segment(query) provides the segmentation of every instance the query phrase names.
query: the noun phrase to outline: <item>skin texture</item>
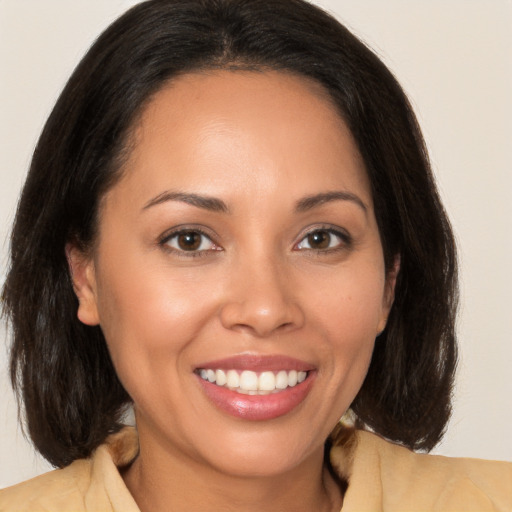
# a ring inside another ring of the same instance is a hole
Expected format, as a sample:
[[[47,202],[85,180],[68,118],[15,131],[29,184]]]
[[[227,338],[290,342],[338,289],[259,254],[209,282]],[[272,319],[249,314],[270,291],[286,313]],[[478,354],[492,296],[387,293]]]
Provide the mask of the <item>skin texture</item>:
[[[351,403],[364,380],[377,334],[383,329],[392,303],[395,272],[386,277],[381,245],[367,175],[351,134],[320,86],[303,78],[279,72],[220,71],[182,75],[156,94],[141,116],[122,179],[103,197],[98,239],[91,257],[73,247],[67,248],[79,301],[78,317],[88,325],[101,325],[121,381],[134,401],[142,452],[123,477],[142,510],[215,510],[340,510],[340,492],[323,467],[323,445],[330,431]],[[308,396],[290,412],[269,421],[251,421],[227,414],[209,401],[194,371],[205,362],[244,354],[289,356],[313,366],[314,380]],[[198,251],[183,251],[175,238],[164,240],[177,225],[205,233]],[[160,197],[167,192],[212,197],[221,200],[226,211],[214,211],[185,201]],[[336,229],[342,236],[328,235],[329,248],[311,248],[307,234],[318,229]],[[303,198],[336,191],[351,195],[296,209]]]

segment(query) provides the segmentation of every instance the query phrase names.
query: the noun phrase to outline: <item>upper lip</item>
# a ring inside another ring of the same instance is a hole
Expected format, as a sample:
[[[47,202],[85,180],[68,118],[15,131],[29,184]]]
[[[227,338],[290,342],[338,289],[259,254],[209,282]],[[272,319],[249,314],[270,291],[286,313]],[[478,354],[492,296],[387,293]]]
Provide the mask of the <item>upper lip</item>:
[[[295,358],[283,355],[263,355],[241,354],[207,362],[197,365],[196,369],[221,369],[228,370],[232,369],[239,370],[249,370],[257,372],[270,371],[290,370],[303,371],[309,371],[315,368],[312,364]]]

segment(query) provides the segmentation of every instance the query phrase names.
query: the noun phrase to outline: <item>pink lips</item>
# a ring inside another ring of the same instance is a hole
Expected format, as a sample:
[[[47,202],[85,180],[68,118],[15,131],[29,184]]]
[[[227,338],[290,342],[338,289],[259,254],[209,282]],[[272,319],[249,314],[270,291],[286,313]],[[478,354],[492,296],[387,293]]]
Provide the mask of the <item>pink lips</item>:
[[[205,380],[197,376],[199,382],[207,397],[221,410],[231,415],[245,420],[260,421],[273,419],[284,415],[292,411],[304,401],[312,387],[316,374],[314,366],[305,362],[285,356],[263,356],[241,355],[219,360],[206,362],[198,366],[197,369],[250,370],[255,372],[287,370],[308,371],[308,376],[303,382],[278,392],[266,395],[245,395]]]

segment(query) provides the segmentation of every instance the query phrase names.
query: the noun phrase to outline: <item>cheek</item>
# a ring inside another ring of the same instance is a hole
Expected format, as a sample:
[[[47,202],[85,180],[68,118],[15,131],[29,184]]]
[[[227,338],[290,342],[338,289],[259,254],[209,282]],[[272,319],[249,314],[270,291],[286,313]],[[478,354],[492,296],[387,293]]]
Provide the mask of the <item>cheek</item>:
[[[317,327],[325,329],[330,339],[349,340],[357,344],[357,340],[375,339],[381,319],[385,313],[383,308],[385,279],[384,272],[380,265],[376,264],[359,268],[355,266],[341,270],[328,276],[324,279],[310,280],[301,284],[303,288],[308,290],[304,296],[308,296],[309,310],[317,316],[320,325]]]
[[[100,316],[100,324],[103,331],[115,366],[121,381],[149,375],[155,370],[155,365],[172,363],[177,368],[182,362],[181,356],[186,353],[188,346],[196,337],[214,309],[210,301],[206,300],[204,289],[199,289],[192,280],[184,274],[171,279],[167,272],[150,268],[146,265],[129,264],[125,262],[114,269],[102,268],[98,289],[98,301]]]
[[[360,388],[365,377],[370,363],[383,309],[384,278],[377,264],[374,270],[370,267],[360,273],[354,267],[348,272],[341,272],[330,279],[320,291],[310,286],[309,291],[311,328],[314,333],[319,333],[318,339],[321,343],[324,361],[328,361],[323,370],[326,376],[331,379],[333,400],[339,402],[342,411],[348,407]]]

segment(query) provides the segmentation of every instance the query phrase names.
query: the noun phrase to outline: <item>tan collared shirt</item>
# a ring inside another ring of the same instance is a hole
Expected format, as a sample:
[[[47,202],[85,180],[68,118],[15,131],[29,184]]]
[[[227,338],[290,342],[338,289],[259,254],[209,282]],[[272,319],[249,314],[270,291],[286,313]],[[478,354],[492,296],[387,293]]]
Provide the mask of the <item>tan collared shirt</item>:
[[[512,463],[488,461],[418,454],[388,442],[373,434],[357,430],[349,439],[331,450],[331,461],[334,467],[349,483],[341,512],[422,511],[452,511],[456,512],[483,511],[512,512]],[[90,459],[77,460],[64,469],[56,470],[0,491],[0,512],[141,512],[124,483],[118,469],[130,463],[138,454],[138,442],[135,428],[126,428],[119,433],[110,437],[105,444],[98,448]]]

